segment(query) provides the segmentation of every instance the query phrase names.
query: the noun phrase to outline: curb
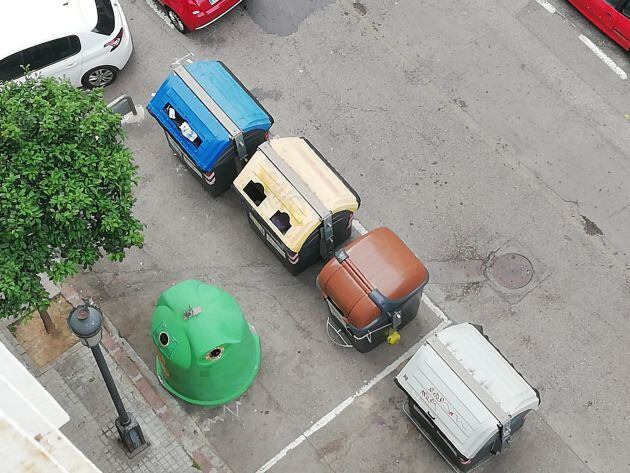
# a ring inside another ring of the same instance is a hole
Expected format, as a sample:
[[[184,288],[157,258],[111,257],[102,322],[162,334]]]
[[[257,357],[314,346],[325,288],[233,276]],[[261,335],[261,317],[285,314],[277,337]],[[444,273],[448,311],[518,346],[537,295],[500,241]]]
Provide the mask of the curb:
[[[201,429],[173,398],[165,392],[156,377],[140,357],[124,338],[120,337],[119,332],[104,313],[104,329],[101,344],[132,382],[141,395],[165,424],[170,432],[194,462],[195,466],[204,473],[232,473],[226,463],[215,453],[216,449],[208,440]],[[72,285],[63,285],[60,289],[61,295],[74,307],[84,304],[84,301]]]

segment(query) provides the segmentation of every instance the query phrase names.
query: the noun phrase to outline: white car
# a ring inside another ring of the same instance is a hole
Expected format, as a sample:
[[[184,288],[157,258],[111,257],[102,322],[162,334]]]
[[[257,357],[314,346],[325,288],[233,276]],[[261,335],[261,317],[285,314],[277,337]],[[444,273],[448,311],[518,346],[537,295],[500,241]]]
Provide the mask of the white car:
[[[0,81],[19,80],[24,77],[24,66],[33,74],[66,78],[74,85],[89,88],[106,86],[112,83],[130,58],[133,48],[131,36],[127,22],[118,0],[3,0],[0,18]]]

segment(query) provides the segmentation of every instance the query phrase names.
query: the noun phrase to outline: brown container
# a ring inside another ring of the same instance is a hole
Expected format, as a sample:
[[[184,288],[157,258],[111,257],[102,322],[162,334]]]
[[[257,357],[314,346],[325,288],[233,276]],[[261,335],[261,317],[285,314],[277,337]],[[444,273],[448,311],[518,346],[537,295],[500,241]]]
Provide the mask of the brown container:
[[[361,351],[367,351],[383,341],[391,331],[395,331],[409,322],[415,317],[424,285],[428,282],[429,276],[427,269],[401,239],[388,228],[380,227],[360,237],[335,253],[318,275],[317,284],[328,303],[332,316],[332,321],[338,329],[342,330],[351,343]]]

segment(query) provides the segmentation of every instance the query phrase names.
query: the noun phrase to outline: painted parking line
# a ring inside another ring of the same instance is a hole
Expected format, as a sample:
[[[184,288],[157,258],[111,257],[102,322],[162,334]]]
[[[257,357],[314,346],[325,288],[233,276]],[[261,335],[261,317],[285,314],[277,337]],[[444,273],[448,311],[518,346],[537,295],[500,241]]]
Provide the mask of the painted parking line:
[[[297,447],[315,433],[327,425],[355,401],[359,397],[366,393],[379,382],[393,372],[403,363],[413,356],[427,338],[447,327],[451,322],[445,314],[427,295],[423,293],[422,298],[422,302],[440,319],[440,323],[418,342],[410,348],[398,358],[386,367],[373,378],[362,386],[352,395],[347,398],[332,410],[323,416],[308,429],[287,445],[277,454],[266,463],[258,469],[256,473],[263,473],[269,470],[274,466],[292,450]],[[367,233],[367,229],[356,219],[354,219],[352,225],[355,231],[362,235]]]
[[[545,0],[535,0],[541,6],[548,12],[553,15],[556,14],[563,18],[567,22],[574,28],[577,29],[577,26],[571,21],[570,21],[568,17],[552,4]]]
[[[548,11],[549,13],[554,14],[557,12],[557,9],[550,3],[545,0],[536,0],[539,5],[540,5]]]
[[[297,447],[315,433],[327,425],[355,401],[359,397],[366,393],[380,381],[396,370],[399,366],[413,356],[422,345],[427,338],[440,331],[450,324],[450,320],[445,318],[432,330],[402,355],[380,372],[372,379],[328,413],[326,414],[294,440],[282,449],[279,453],[258,469],[256,473],[264,473],[274,466],[292,450]],[[423,301],[426,299],[423,294]]]
[[[627,73],[622,69],[608,56],[586,36],[581,33],[577,38],[584,44],[618,76],[623,80],[627,80]],[[546,0],[535,0],[540,5],[547,11],[552,14],[557,13],[568,21],[565,15],[560,12],[557,8]],[[576,27],[572,22],[571,24],[574,28]]]
[[[579,36],[579,40],[583,43],[618,76],[623,80],[627,80],[627,73],[622,69],[609,57],[587,37],[581,33]]]
[[[352,223],[352,227],[355,231],[361,235],[363,235],[367,233],[367,229],[356,219],[354,219]]]

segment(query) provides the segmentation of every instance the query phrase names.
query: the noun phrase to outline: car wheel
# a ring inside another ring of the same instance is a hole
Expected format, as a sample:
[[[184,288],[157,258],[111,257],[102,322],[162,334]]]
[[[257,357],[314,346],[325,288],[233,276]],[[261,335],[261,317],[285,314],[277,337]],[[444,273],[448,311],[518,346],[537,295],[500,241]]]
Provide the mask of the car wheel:
[[[86,88],[106,87],[114,82],[117,76],[118,71],[115,67],[109,66],[98,66],[85,73],[81,80],[83,86]]]
[[[188,31],[185,25],[179,16],[174,11],[169,9],[168,12],[168,16],[171,22],[177,31],[185,35]]]

